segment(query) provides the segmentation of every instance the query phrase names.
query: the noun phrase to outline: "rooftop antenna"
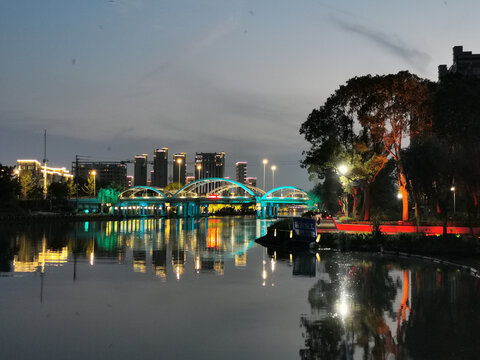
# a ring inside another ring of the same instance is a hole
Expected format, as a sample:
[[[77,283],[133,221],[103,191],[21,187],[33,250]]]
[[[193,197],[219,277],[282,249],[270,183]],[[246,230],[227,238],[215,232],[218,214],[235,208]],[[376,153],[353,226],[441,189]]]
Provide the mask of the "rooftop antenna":
[[[47,132],[45,128],[44,133],[44,154],[43,158],[44,172],[43,187],[44,199],[46,199],[47,195],[47,164],[48,160],[46,154],[46,136]]]

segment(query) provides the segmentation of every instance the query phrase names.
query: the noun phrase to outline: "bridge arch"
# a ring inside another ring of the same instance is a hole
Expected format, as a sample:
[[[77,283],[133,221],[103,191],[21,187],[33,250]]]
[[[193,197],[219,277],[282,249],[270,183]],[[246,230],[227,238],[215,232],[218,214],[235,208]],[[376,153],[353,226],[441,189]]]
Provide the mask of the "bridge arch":
[[[262,196],[261,200],[266,200],[272,198],[288,198],[308,200],[310,195],[304,190],[296,187],[290,186],[281,186],[283,187],[278,187],[267,192]]]
[[[119,199],[136,198],[161,198],[165,199],[168,198],[167,194],[159,188],[147,186],[135,186],[124,191],[120,194]]]
[[[203,194],[208,195],[218,195],[225,191],[228,191],[232,189],[242,189],[244,193],[253,198],[262,196],[266,193],[264,191],[258,188],[254,187],[250,185],[243,184],[233,180],[224,178],[206,178],[197,180],[186,185],[179,189],[172,197],[199,197],[199,191],[203,188],[201,187],[205,187],[209,190],[203,192]],[[219,186],[213,186],[212,190],[207,188],[212,184],[216,184]]]

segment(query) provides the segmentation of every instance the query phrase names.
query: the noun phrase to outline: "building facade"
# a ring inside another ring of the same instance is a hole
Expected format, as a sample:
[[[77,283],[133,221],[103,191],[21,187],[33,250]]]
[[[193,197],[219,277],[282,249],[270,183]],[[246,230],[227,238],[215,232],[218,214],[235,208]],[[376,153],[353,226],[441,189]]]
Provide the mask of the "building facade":
[[[225,152],[219,153],[196,153],[195,160],[195,179],[214,178],[225,178]],[[214,189],[214,184],[211,184],[204,186],[200,189],[200,193],[203,194],[210,192]]]
[[[147,154],[144,154],[140,155],[136,155],[134,161],[134,186],[136,186],[143,185],[143,186],[147,185],[147,172],[148,160],[148,156]]]
[[[467,76],[471,76],[480,77],[480,54],[474,54],[470,51],[463,51],[463,46],[454,46],[453,49],[453,62],[451,67],[449,68],[445,65],[439,65],[438,70],[439,79],[446,75],[450,73],[458,73]]]
[[[238,162],[235,164],[236,168],[236,181],[240,183],[245,184],[246,183],[247,173],[247,162]]]
[[[96,173],[96,180],[97,184],[105,186],[116,184],[124,187],[128,186],[127,173],[127,166],[126,162],[95,162],[79,161],[77,162],[72,162],[72,172],[78,179],[87,180],[94,169]]]
[[[173,157],[173,182],[175,183],[179,183],[183,186],[186,182],[186,153],[182,153],[174,154]]]
[[[168,148],[163,148],[159,149],[155,149],[154,151],[153,168],[153,172],[152,185],[156,187],[165,188],[168,184]]]
[[[37,160],[17,160],[17,164],[16,171],[18,176],[21,177],[27,170],[32,174],[34,178],[38,179],[38,186],[42,188],[45,184],[48,187],[51,183],[56,182],[65,182],[73,178],[73,176],[65,167],[59,168],[44,166]]]
[[[247,177],[245,183],[245,184],[256,187],[257,185],[257,178],[255,177]]]

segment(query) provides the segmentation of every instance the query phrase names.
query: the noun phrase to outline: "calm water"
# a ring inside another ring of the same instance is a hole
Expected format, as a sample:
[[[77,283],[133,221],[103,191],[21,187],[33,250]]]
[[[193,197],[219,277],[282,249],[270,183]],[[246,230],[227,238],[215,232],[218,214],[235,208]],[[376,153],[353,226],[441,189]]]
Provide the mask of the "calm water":
[[[425,262],[407,261],[392,257],[324,252],[317,254],[274,253],[256,244],[252,240],[264,234],[269,222],[242,218],[192,220],[131,220],[119,222],[97,222],[70,224],[43,224],[16,226],[1,225],[0,255],[0,359],[338,359],[479,359],[480,353],[480,280],[454,269]]]

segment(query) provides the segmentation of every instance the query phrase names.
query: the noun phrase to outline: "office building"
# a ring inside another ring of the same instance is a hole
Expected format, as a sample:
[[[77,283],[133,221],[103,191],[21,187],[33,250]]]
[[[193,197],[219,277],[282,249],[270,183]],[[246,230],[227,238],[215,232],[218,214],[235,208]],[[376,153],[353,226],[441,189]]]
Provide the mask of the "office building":
[[[153,172],[154,170],[152,181],[152,185],[156,187],[165,188],[168,184],[168,148],[163,148],[159,149],[155,149],[154,151],[153,168]]]
[[[143,154],[141,155],[136,155],[134,161],[134,185],[137,186],[141,185],[145,186],[147,183],[147,171],[148,159],[147,161],[148,156],[147,154]]]
[[[69,179],[73,179],[73,175],[64,167],[60,168],[50,167],[48,166],[44,167],[39,161],[35,160],[17,160],[17,165],[16,170],[18,170],[18,176],[20,177],[27,171],[31,172],[34,178],[38,179],[38,186],[43,187],[45,176],[46,178],[46,186],[48,186],[54,182],[65,182],[69,180]]]
[[[236,181],[240,183],[245,184],[247,176],[247,162],[237,162],[235,166],[236,166]]]
[[[212,178],[224,178],[225,172],[225,152],[219,153],[196,153],[195,160],[195,179]],[[214,190],[215,186],[214,184],[207,184],[209,185],[202,186],[199,190],[201,194],[204,194]]]
[[[453,62],[451,67],[449,68],[445,65],[439,65],[438,70],[439,80],[445,75],[451,73],[458,73],[467,76],[471,76],[480,77],[480,54],[474,54],[470,51],[467,52],[463,51],[463,46],[454,46],[453,49]]]
[[[96,183],[100,186],[106,186],[116,184],[124,187],[128,186],[127,173],[127,166],[126,162],[98,162],[80,161],[72,162],[72,172],[78,179],[84,181],[88,179],[94,169],[96,173]]]
[[[186,155],[183,151],[183,153],[175,154],[173,156],[173,180],[174,184],[179,182],[182,186],[185,185],[186,181]]]

